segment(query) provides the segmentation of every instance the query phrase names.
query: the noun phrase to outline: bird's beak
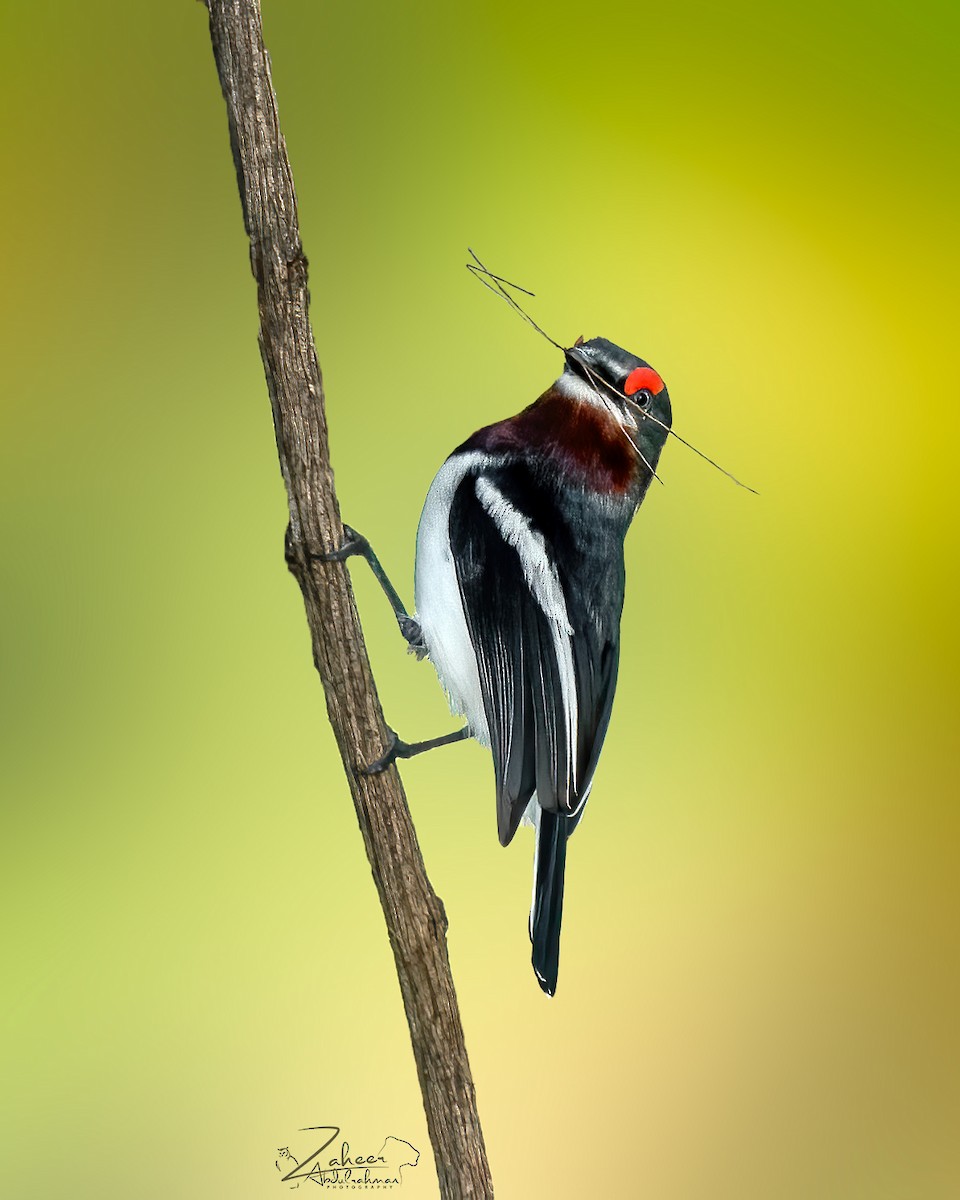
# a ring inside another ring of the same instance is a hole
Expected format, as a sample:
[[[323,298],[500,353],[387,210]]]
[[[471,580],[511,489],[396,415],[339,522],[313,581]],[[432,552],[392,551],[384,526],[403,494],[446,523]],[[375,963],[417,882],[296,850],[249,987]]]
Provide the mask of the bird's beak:
[[[583,378],[587,378],[587,374],[585,370],[586,361],[585,357],[580,351],[577,345],[564,350],[564,354],[565,360],[569,368],[576,374]]]

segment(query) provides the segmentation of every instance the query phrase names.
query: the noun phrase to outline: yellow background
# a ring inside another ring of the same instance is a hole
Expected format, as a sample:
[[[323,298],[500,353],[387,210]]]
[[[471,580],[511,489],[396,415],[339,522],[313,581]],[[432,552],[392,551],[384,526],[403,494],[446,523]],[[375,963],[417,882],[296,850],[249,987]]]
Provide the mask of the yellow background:
[[[648,358],[669,382],[677,430],[761,491],[749,496],[673,441],[630,537],[620,693],[587,818],[571,846],[560,989],[552,1003],[537,989],[528,962],[529,833],[504,852],[496,841],[490,757],[474,744],[440,751],[403,768],[429,872],[451,918],[450,946],[498,1197],[638,1197],[667,1200],[938,1200],[960,1196],[957,684],[956,5],[943,3],[672,4],[334,4],[265,0],[267,38],[298,190],[341,505],[410,597],[415,528],[426,487],[445,454],[477,427],[526,405],[560,370],[559,355],[467,276],[465,246],[537,293],[533,314],[559,341],[602,334]],[[355,1149],[373,1152],[390,1133],[424,1152],[398,1195],[432,1197],[436,1185],[392,959],[310,657],[300,598],[281,558],[285,507],[255,336],[255,299],[203,7],[195,3],[6,4],[0,63],[3,134],[0,452],[4,984],[0,1191],[5,1196],[251,1198],[281,1194],[275,1156],[305,1125],[338,1124]],[[384,601],[361,567],[353,572],[387,716],[410,739],[453,728],[431,668],[405,655]]]

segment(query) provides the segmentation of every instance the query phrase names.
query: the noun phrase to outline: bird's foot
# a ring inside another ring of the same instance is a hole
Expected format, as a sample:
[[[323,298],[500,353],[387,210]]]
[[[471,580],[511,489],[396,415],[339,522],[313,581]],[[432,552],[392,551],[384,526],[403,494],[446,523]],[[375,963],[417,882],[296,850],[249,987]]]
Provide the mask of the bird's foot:
[[[344,524],[344,532],[347,538],[338,550],[329,551],[317,556],[321,561],[334,562],[343,561],[352,556],[361,555],[366,556],[370,551],[370,545],[368,539],[348,525]]]
[[[388,746],[385,752],[373,762],[360,768],[360,774],[371,775],[380,774],[398,759],[408,759],[441,746],[453,744],[471,737],[469,726],[439,737],[411,744],[400,739],[394,730],[387,726]]]
[[[361,773],[367,775],[373,775],[381,773],[395,762],[397,758],[405,758],[410,757],[411,747],[400,739],[394,730],[387,726],[388,746],[385,752],[376,760],[360,768]]]

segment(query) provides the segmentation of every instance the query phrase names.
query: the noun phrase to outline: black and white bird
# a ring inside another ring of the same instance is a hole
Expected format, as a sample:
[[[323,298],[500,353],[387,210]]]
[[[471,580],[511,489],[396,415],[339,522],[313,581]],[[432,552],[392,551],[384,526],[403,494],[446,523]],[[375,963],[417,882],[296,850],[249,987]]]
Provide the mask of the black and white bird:
[[[389,597],[411,648],[432,661],[454,712],[467,719],[464,730],[412,746],[395,739],[388,752],[367,770],[380,770],[394,760],[470,736],[490,747],[494,761],[499,841],[507,846],[524,818],[535,827],[534,885],[529,927],[534,970],[542,990],[553,996],[557,983],[567,841],[583,815],[610,718],[617,677],[625,583],[624,538],[651,481],[671,425],[670,396],[660,376],[643,360],[600,337],[564,349],[564,373],[531,405],[518,414],[477,431],[445,460],[428,491],[418,530],[415,578],[416,616],[409,616],[366,540],[347,527],[347,543],[330,558],[365,555]]]

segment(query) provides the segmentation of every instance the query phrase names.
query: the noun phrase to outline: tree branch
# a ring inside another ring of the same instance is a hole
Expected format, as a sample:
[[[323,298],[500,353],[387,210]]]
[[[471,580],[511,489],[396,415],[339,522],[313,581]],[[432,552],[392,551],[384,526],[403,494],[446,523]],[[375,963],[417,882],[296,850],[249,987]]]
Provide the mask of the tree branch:
[[[443,1198],[492,1197],[493,1192],[445,940],[446,921],[443,906],[429,883],[397,768],[372,777],[358,773],[357,765],[375,758],[386,741],[385,726],[345,566],[320,562],[316,556],[343,543],[343,533],[330,464],[322,382],[308,312],[307,263],[301,244],[293,179],[279,122],[257,0],[207,0],[213,49],[228,114],[230,134],[259,304],[261,353],[272,405],[280,463],[289,501],[287,558],[303,593],[315,661],[325,692],[329,717],[341,754],[392,945]]]

